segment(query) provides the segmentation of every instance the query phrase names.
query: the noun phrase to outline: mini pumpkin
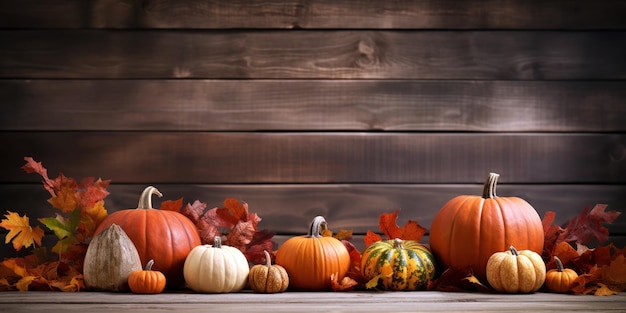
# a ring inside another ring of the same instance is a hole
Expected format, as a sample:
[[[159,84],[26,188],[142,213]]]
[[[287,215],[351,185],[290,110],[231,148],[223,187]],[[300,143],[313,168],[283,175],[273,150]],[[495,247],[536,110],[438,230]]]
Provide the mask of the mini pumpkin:
[[[307,235],[301,236],[291,237],[280,246],[276,253],[276,264],[280,265],[286,269],[290,279],[290,287],[299,290],[329,290],[331,287],[331,275],[335,275],[341,279],[345,276],[349,268],[351,261],[348,250],[341,241],[333,237],[321,235],[322,231],[326,229],[327,225],[326,220],[321,216],[316,216],[312,221]]]
[[[178,212],[166,210],[160,210],[152,208],[152,195],[162,196],[158,189],[152,186],[147,186],[139,197],[137,208],[120,210],[108,215],[106,219],[100,223],[94,233],[97,234],[110,225],[114,223],[122,228],[135,245],[143,265],[153,258],[155,262],[154,269],[162,272],[167,277],[167,286],[173,288],[182,287],[184,283],[183,274],[183,265],[188,253],[195,247],[201,244],[201,240],[197,228],[190,219]]]
[[[250,288],[255,291],[261,293],[278,293],[283,292],[289,287],[289,277],[285,269],[281,266],[276,264],[272,265],[272,260],[268,251],[264,251],[266,262],[265,264],[257,264],[252,267],[248,276],[248,280]]]
[[[436,273],[434,257],[428,249],[418,242],[411,240],[404,241],[397,238],[392,240],[379,241],[371,245],[364,250],[361,260],[361,273],[368,281],[367,288],[373,288],[380,285],[384,290],[392,290],[396,291],[405,290],[418,290],[423,289],[427,286],[428,282],[434,278]]]
[[[556,256],[554,258],[557,268],[548,270],[546,277],[545,284],[547,289],[552,292],[559,293],[566,293],[570,291],[574,282],[579,276],[575,270],[568,268],[564,268],[561,260]]]
[[[250,267],[244,254],[237,248],[225,245],[222,245],[220,236],[215,236],[213,245],[203,245],[197,246],[190,252],[185,261],[183,271],[188,287],[197,292],[210,293],[222,293],[235,292],[244,288],[247,282]]]
[[[441,262],[443,266],[457,270],[472,269],[475,276],[481,280],[485,279],[485,272],[487,261],[493,253],[506,250],[511,244],[521,250],[530,250],[538,253],[542,252],[544,244],[544,232],[542,222],[536,210],[527,202],[523,199],[518,197],[497,197],[496,192],[496,187],[499,174],[490,172],[483,187],[482,196],[472,195],[461,195],[455,197],[442,206],[431,223],[430,236],[430,248],[433,253]]]
[[[131,273],[142,268],[139,255],[133,243],[120,226],[112,224],[93,238],[89,244],[84,258],[83,271],[83,277],[86,287],[91,289],[98,290],[120,292],[129,291],[128,278]]]
[[[128,278],[128,284],[130,289],[133,293],[144,294],[156,294],[161,293],[164,289],[166,285],[166,278],[164,274],[159,271],[151,270],[155,260],[150,260],[146,265],[144,269],[135,271],[130,274]]]
[[[515,247],[511,246],[508,251],[494,253],[489,259],[487,264],[486,273],[487,279],[489,283],[496,291],[510,293],[531,293],[537,291],[544,283],[546,276],[546,269],[544,261],[538,253],[528,250],[524,250],[518,251]]]

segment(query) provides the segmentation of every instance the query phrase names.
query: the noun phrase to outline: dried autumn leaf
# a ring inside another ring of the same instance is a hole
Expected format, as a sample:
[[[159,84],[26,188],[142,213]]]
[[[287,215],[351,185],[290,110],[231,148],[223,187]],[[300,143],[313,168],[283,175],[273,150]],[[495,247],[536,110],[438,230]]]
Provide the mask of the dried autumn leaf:
[[[335,274],[331,274],[330,280],[331,284],[331,287],[333,291],[350,291],[354,289],[354,287],[358,285],[359,283],[350,277],[346,276],[345,276],[339,280],[338,273],[333,273]]]
[[[461,270],[446,269],[440,276],[433,281],[429,282],[427,289],[432,290],[450,292],[462,292],[475,291],[487,293],[492,293],[495,291],[488,287],[473,275],[473,271],[469,267]]]
[[[55,208],[59,209],[64,213],[68,213],[73,211],[79,207],[79,201],[76,190],[76,185],[62,185],[60,189],[56,191],[56,195],[49,199],[48,202]]]
[[[180,198],[176,200],[165,200],[161,202],[160,210],[164,210],[171,211],[180,212],[181,208],[182,208],[183,198]]]
[[[610,224],[622,213],[615,211],[610,211],[606,212],[607,204],[596,204],[590,212],[587,208],[583,209],[577,217],[570,220],[563,232],[559,236],[559,241],[576,242],[589,246],[592,240],[596,239],[598,243],[603,244],[608,238],[608,229],[603,224]]]
[[[13,246],[16,251],[20,251],[24,247],[29,247],[36,243],[39,247],[45,231],[38,226],[32,228],[29,223],[29,219],[26,215],[22,216],[15,212],[7,211],[8,214],[5,214],[5,218],[0,222],[0,226],[9,231],[5,239],[5,243],[12,242]]]
[[[603,283],[607,285],[611,289],[615,291],[620,292],[626,290],[626,260],[624,255],[619,255],[611,261],[609,265],[603,266],[600,270]]]
[[[368,247],[372,244],[374,243],[382,240],[382,237],[379,235],[373,232],[368,230],[364,238],[364,242],[366,247]]]
[[[41,162],[37,162],[31,157],[25,157],[24,159],[27,163],[21,168],[27,173],[35,173],[40,175],[43,179],[43,184],[45,189],[53,196],[55,195],[55,191],[57,187],[54,182],[55,181],[50,180],[47,174],[47,169],[43,166]]]

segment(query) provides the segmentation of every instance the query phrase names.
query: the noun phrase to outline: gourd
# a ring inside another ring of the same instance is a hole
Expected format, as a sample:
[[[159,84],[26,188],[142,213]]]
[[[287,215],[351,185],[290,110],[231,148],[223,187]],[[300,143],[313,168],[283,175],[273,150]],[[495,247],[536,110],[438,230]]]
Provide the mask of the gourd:
[[[518,250],[511,246],[508,251],[494,253],[489,259],[486,268],[486,275],[489,283],[496,291],[508,293],[529,293],[537,291],[545,282],[546,274],[546,268],[542,258],[538,253],[528,250]]]
[[[185,259],[190,251],[196,246],[201,244],[200,236],[196,227],[188,218],[178,212],[166,210],[160,210],[152,208],[151,195],[163,196],[154,186],[147,186],[141,194],[137,209],[128,209],[117,211],[109,215],[98,227],[95,231],[95,235],[110,225],[115,223],[123,229],[135,245],[139,254],[142,264],[146,264],[150,260],[155,260],[154,270],[162,272],[166,276],[168,288],[175,288],[184,286],[184,281],[182,272]]]
[[[340,280],[345,276],[349,268],[351,261],[348,250],[340,240],[329,236],[322,236],[321,233],[327,226],[326,220],[321,216],[316,216],[312,221],[307,235],[292,237],[285,241],[279,248],[276,253],[276,264],[280,265],[286,269],[290,279],[290,288],[298,290],[329,290],[331,287],[331,275],[336,275]]]
[[[150,260],[146,265],[144,269],[142,270],[133,271],[128,278],[128,284],[130,289],[133,293],[144,294],[156,294],[161,293],[164,289],[166,285],[166,278],[164,274],[159,271],[151,270],[155,260]]]
[[[128,282],[128,278],[131,273],[142,268],[140,259],[137,251],[134,245],[122,228],[114,223],[93,238],[89,244],[85,255],[83,267],[83,279],[86,287],[95,290],[122,292],[129,290]]]
[[[404,241],[397,238],[393,240],[378,241],[372,244],[365,249],[362,255],[361,262],[361,274],[369,281],[380,286],[385,290],[392,290],[396,291],[407,290],[418,290],[423,289],[427,286],[428,282],[435,278],[436,270],[434,257],[426,247],[418,242],[411,240]]]
[[[552,292],[559,293],[566,293],[570,291],[574,282],[579,276],[577,272],[572,269],[564,267],[560,259],[556,256],[554,256],[555,261],[557,268],[548,270],[546,276],[545,285],[548,290]]]
[[[484,185],[482,196],[462,195],[455,197],[442,206],[432,221],[430,232],[430,249],[443,266],[457,270],[471,268],[475,276],[481,280],[485,280],[485,267],[489,258],[493,253],[505,250],[512,245],[522,250],[529,250],[539,253],[543,250],[544,240],[544,234],[542,222],[536,210],[526,201],[517,197],[497,197],[496,192],[496,185],[499,174],[490,173]]]
[[[264,252],[266,260],[266,264],[258,264],[253,266],[250,270],[248,277],[248,284],[252,290],[261,293],[278,293],[283,292],[289,287],[289,277],[285,269],[281,266],[276,264],[272,265],[272,260],[270,254],[265,250]]]
[[[194,248],[187,257],[184,264],[184,276],[188,287],[196,292],[209,293],[226,293],[239,291],[245,287],[250,269],[246,257],[239,249],[226,245],[222,245],[220,237],[216,235],[213,245],[201,245]]]

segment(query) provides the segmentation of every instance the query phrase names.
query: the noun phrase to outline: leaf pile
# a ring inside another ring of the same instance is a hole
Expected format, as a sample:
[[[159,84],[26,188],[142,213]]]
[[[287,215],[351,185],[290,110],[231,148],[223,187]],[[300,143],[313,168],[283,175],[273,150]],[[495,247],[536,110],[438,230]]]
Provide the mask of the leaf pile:
[[[54,179],[49,178],[45,166],[30,157],[25,157],[26,164],[22,168],[25,172],[39,174],[43,180],[43,186],[51,195],[48,201],[56,211],[55,217],[41,218],[37,220],[56,235],[57,241],[50,251],[54,254],[49,256],[47,249],[41,243],[45,231],[39,226],[31,227],[29,218],[25,215],[21,216],[15,212],[7,211],[5,218],[0,221],[0,226],[9,231],[6,236],[5,243],[11,242],[15,250],[32,247],[32,254],[22,257],[5,259],[0,265],[0,290],[45,290],[78,291],[85,286],[82,281],[82,270],[84,258],[88,244],[97,226],[108,215],[104,205],[104,199],[110,193],[106,190],[111,180],[96,180],[92,177],[86,178],[79,183],[72,178],[60,174]]]
[[[553,224],[556,214],[548,211],[544,216],[543,223],[545,234],[544,250],[542,256],[546,262],[548,269],[555,268],[554,256],[558,256],[566,267],[574,269],[579,275],[570,291],[575,294],[610,295],[626,290],[626,262],[625,258],[626,248],[619,249],[612,244],[606,244],[608,237],[608,229],[603,225],[612,223],[621,213],[616,211],[606,211],[607,205],[603,204],[596,204],[591,210],[584,208],[579,215],[569,220],[564,227]],[[594,244],[598,245],[592,249],[588,248]]]
[[[207,204],[197,200],[182,207],[183,199],[181,199],[162,201],[161,210],[170,210],[179,212],[189,218],[196,226],[200,234],[202,244],[213,244],[215,236],[220,236],[224,245],[232,246],[242,251],[250,263],[257,264],[263,264],[265,257],[263,250],[272,251],[274,244],[272,240],[274,233],[267,230],[258,230],[258,224],[262,219],[255,213],[249,213],[248,204],[233,198],[228,198],[224,200],[223,207],[206,210]]]

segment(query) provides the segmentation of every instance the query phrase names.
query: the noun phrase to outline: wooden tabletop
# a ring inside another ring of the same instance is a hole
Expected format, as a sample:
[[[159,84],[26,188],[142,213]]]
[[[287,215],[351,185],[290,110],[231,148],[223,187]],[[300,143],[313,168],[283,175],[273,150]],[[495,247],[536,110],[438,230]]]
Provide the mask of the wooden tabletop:
[[[73,293],[51,292],[0,292],[0,312],[57,312],[61,313],[86,312],[92,313],[121,311],[126,312],[244,312],[248,313],[257,312],[401,312],[558,312],[626,312],[626,293],[610,296],[569,295],[544,293],[504,295],[500,294],[465,293],[428,291],[420,292],[288,292],[277,294],[261,294],[245,292],[225,294],[167,293],[153,295],[138,295],[127,293],[85,292]]]

